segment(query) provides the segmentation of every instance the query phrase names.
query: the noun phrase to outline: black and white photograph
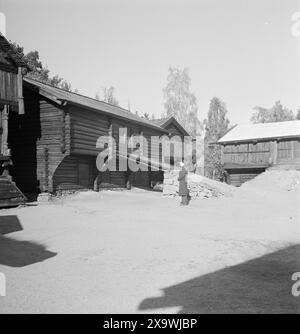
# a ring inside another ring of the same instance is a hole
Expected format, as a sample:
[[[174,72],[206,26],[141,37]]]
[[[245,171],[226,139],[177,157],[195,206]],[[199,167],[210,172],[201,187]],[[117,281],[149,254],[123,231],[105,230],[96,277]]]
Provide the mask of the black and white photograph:
[[[0,0],[0,315],[17,314],[89,314],[105,316],[105,320],[98,319],[98,329],[124,329],[128,332],[144,329],[200,329],[201,320],[198,316],[208,314],[300,314],[300,0]]]

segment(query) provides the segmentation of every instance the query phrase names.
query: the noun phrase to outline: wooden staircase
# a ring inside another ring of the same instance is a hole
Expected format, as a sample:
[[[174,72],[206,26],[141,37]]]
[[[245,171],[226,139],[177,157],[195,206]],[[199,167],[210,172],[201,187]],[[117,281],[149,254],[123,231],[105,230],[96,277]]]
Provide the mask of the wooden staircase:
[[[26,199],[26,198],[20,190],[15,184],[15,183],[11,181],[8,177],[4,176],[0,176],[0,208],[13,206],[17,206],[25,203]]]

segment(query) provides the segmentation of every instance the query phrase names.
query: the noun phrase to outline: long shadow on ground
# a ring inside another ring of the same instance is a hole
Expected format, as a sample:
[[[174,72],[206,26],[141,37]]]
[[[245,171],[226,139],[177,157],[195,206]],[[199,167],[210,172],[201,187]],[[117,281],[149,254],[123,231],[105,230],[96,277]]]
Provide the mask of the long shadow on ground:
[[[55,256],[57,253],[46,250],[44,246],[30,241],[21,241],[1,235],[8,234],[14,232],[20,231],[23,229],[21,224],[17,216],[13,215],[8,215],[6,216],[0,216],[0,265],[4,265],[14,267],[21,267],[40,262]]]
[[[163,289],[164,294],[162,297],[145,299],[139,306],[140,310],[162,309],[169,307],[180,307],[180,314],[197,313],[300,313],[300,297],[294,297],[291,292],[292,286],[295,282],[290,278],[294,272],[300,272],[300,245],[296,245],[235,266],[230,267],[174,285]]]
[[[57,255],[56,253],[46,250],[44,246],[33,242],[27,241],[21,241],[10,238],[4,237],[0,235],[0,265],[4,265],[14,267],[21,267],[29,265],[46,260]]]
[[[0,216],[0,234],[6,234],[15,232],[23,230],[23,228],[17,216],[15,215],[6,215],[4,216]]]

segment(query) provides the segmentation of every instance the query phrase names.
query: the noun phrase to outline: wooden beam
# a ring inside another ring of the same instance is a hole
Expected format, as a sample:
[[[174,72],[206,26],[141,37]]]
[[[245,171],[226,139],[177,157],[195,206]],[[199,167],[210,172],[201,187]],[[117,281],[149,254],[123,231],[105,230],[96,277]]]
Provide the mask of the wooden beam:
[[[24,107],[23,90],[23,81],[22,68],[20,67],[18,67],[17,83],[18,101],[18,113],[21,114],[19,115],[24,114]]]
[[[272,147],[273,145],[272,149],[273,147],[272,157],[272,161],[273,165],[276,165],[277,164],[278,148],[278,143],[277,141],[273,141],[272,144],[273,144]]]
[[[4,107],[1,113],[1,126],[2,130],[1,141],[0,154],[7,156],[8,154],[8,145],[7,141],[8,137],[8,106],[6,105],[4,105]]]

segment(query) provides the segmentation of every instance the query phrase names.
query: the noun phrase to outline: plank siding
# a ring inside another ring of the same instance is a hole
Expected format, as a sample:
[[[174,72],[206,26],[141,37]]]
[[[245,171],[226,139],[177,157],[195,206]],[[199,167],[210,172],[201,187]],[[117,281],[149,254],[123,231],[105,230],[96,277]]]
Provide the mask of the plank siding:
[[[18,97],[18,77],[17,73],[10,72],[2,70],[0,70],[0,103],[17,105]]]
[[[300,168],[300,140],[284,139],[278,140],[246,143],[226,144],[222,146],[222,155],[224,168],[229,174],[228,183],[239,186],[241,184],[251,179],[268,168],[276,169],[280,167],[296,168]]]

